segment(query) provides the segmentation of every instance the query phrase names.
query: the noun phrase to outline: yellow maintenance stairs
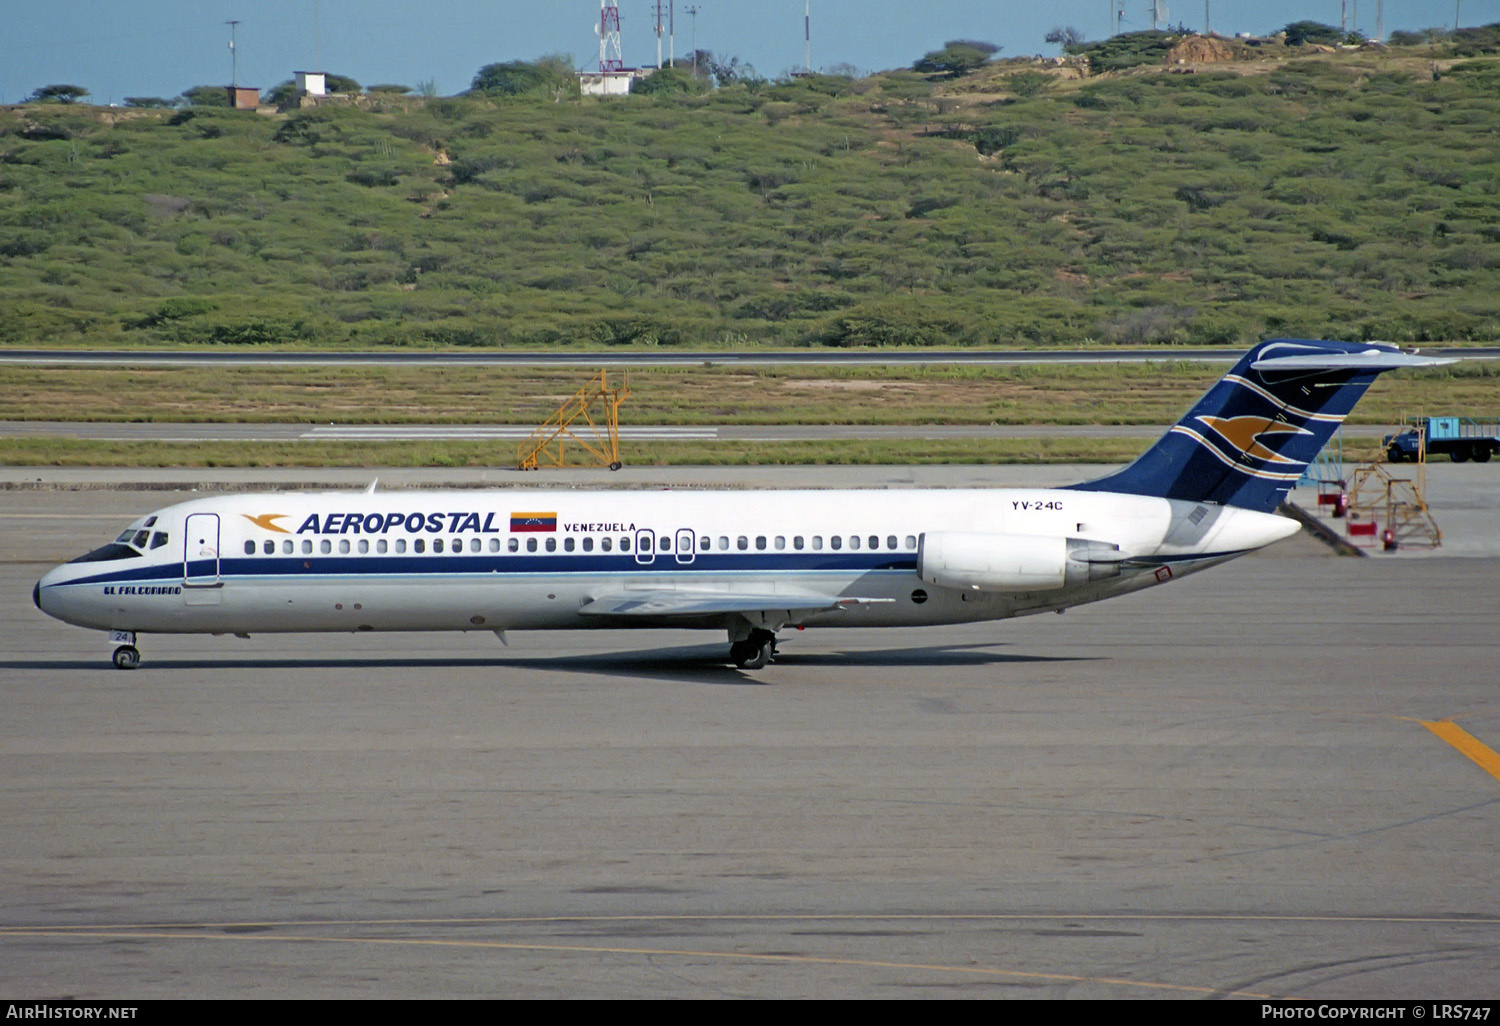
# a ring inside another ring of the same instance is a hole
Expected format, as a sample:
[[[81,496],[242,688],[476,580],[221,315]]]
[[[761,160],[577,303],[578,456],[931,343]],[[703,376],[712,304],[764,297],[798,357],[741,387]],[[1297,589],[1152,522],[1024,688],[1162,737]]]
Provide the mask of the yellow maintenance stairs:
[[[602,370],[567,401],[518,448],[519,470],[535,470],[544,465],[551,467],[607,466],[611,470],[619,470],[622,465],[619,453],[619,408],[630,393],[627,385],[610,388],[606,370]]]

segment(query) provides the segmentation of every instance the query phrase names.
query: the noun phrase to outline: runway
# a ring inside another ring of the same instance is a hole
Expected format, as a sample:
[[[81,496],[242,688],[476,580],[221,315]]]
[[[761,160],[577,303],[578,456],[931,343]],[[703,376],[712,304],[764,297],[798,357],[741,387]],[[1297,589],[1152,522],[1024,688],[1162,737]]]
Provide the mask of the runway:
[[[144,638],[141,671],[113,671],[102,635],[51,621],[31,606],[30,586],[46,567],[111,537],[122,522],[175,496],[105,489],[7,492],[0,561],[1,677],[0,734],[0,963],[12,993],[119,999],[165,997],[1100,997],[1486,998],[1500,974],[1500,779],[1482,754],[1499,748],[1500,559],[1338,560],[1302,540],[1136,596],[1043,618],[930,630],[787,632],[779,662],[753,674],[726,665],[721,637],[672,631],[514,634],[507,649],[488,634]]]
[[[107,441],[189,443],[228,442],[360,442],[486,440],[519,442],[535,435],[536,425],[470,424],[317,425],[286,423],[225,423],[0,421],[0,438],[45,436]],[[849,440],[922,440],[1028,438],[1159,438],[1170,425],[986,425],[625,425],[617,430],[622,441],[713,441],[731,443]],[[1391,431],[1388,426],[1355,425],[1344,428],[1345,438],[1378,439]]]

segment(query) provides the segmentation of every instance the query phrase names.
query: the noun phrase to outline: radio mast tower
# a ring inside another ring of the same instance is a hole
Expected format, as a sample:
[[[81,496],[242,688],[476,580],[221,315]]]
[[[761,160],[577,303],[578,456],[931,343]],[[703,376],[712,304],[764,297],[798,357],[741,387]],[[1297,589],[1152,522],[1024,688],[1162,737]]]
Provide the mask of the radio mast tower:
[[[811,74],[810,61],[810,0],[805,0],[804,21],[805,45],[804,73]]]
[[[231,27],[231,38],[229,44],[229,50],[231,54],[232,72],[231,87],[237,87],[238,83],[237,76],[237,59],[236,30],[240,20],[230,20],[225,23]]]
[[[601,0],[601,15],[598,33],[600,40],[600,59],[599,63],[601,72],[618,72],[623,70],[623,62],[620,39],[620,21],[617,0]]]
[[[662,67],[662,40],[664,28],[663,19],[663,0],[656,0],[654,5],[655,11],[656,57],[656,66],[659,71]]]

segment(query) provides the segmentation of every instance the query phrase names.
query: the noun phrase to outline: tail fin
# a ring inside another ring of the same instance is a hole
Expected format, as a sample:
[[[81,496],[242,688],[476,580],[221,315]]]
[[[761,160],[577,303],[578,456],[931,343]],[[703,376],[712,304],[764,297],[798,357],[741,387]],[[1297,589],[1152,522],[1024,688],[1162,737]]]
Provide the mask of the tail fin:
[[[1386,345],[1276,338],[1255,347],[1148,451],[1127,468],[1104,478],[1074,486],[1078,490],[1119,492],[1216,503],[1268,512],[1274,511],[1379,373],[1393,369],[1453,362],[1408,354]]]

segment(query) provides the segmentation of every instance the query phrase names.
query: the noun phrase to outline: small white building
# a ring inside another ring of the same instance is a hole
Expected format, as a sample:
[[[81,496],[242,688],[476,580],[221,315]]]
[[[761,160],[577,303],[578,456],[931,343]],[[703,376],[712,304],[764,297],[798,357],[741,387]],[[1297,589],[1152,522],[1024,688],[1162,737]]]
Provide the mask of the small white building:
[[[297,92],[301,95],[310,96],[326,96],[326,72],[294,71]]]
[[[615,71],[589,71],[579,72],[580,91],[583,96],[623,96],[629,94],[632,82],[638,78],[643,78],[654,72],[654,67],[643,69],[626,69]]]

